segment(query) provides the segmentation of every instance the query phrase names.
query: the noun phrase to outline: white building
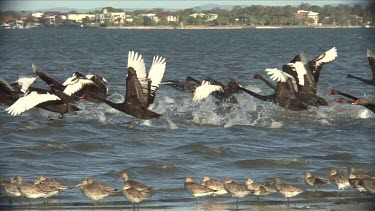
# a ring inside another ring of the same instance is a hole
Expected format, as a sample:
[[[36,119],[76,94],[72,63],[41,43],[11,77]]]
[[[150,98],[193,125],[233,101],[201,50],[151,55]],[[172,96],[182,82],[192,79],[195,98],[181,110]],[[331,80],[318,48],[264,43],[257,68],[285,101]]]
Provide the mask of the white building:
[[[41,13],[40,12],[36,13],[32,13],[32,16],[36,18],[42,18],[44,14],[45,13]]]
[[[203,17],[201,18],[205,17],[206,14],[204,13],[194,13],[188,16],[196,18],[199,17]]]
[[[205,18],[207,19],[205,20],[209,22],[210,21],[216,20],[218,18],[218,14],[208,13],[209,14],[206,14]]]
[[[115,23],[116,24],[121,23],[121,24],[125,22],[126,20],[126,16],[125,12],[107,12],[106,8],[105,10],[104,8],[103,13],[99,14],[96,14],[95,18],[97,22],[100,22],[102,24],[106,22],[106,21]]]
[[[194,13],[188,16],[196,18],[199,17],[204,18],[206,22],[209,22],[217,19],[218,18],[218,14],[208,13],[209,14],[201,13]]]
[[[309,18],[314,20],[313,26],[314,25],[318,25],[319,17],[319,13],[314,12],[312,11],[298,10],[294,15],[295,19],[302,19]]]
[[[70,20],[77,22],[82,23],[82,19],[89,18],[89,20],[95,20],[95,15],[93,14],[84,14],[80,13],[82,14],[69,14],[67,15],[67,19]]]

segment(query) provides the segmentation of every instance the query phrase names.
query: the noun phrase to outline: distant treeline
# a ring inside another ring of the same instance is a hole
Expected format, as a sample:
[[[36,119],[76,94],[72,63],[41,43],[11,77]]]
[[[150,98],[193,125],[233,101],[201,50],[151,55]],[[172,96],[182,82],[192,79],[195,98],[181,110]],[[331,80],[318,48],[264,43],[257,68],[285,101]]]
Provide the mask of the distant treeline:
[[[345,4],[340,4],[336,6],[327,5],[323,6],[319,6],[303,3],[298,6],[269,6],[255,5],[243,7],[244,6],[234,6],[231,10],[216,8],[209,10],[196,10],[192,8],[172,12],[163,9],[157,8],[149,10],[136,10],[131,12],[125,11],[126,15],[130,15],[134,18],[132,22],[126,22],[121,25],[143,26],[166,25],[180,26],[183,25],[214,25],[218,26],[235,25],[262,26],[293,26],[304,25],[315,22],[310,18],[295,18],[294,14],[299,10],[304,10],[319,13],[319,23],[326,25],[337,25],[341,26],[356,25],[374,25],[375,21],[375,3],[371,3],[366,5],[360,4],[349,5]],[[158,22],[149,17],[140,14],[155,13],[153,14],[167,13],[180,17],[177,22],[168,22],[165,17],[160,18]],[[189,15],[200,12],[198,13],[217,14],[217,19],[208,22],[206,17],[193,17]],[[106,7],[108,12],[123,12],[125,10],[111,7]],[[0,12],[0,22],[5,15],[9,14],[9,11],[5,12]],[[102,13],[103,10],[88,12],[92,14]],[[31,13],[28,22],[33,20]],[[67,13],[78,13],[75,11],[71,11]],[[107,25],[114,25],[112,22]],[[27,12],[22,11],[23,15]]]
[[[191,14],[199,12],[193,9],[188,9],[176,11],[175,14],[180,16],[178,24],[193,25],[202,25],[206,24],[219,25],[233,25],[237,24],[252,25],[304,25],[312,20],[295,19],[293,14],[300,10],[305,10],[319,13],[319,22],[323,24],[348,25],[358,25],[367,24],[374,25],[375,19],[375,3],[371,3],[365,6],[358,4],[351,5],[341,4],[336,6],[326,5],[322,7],[305,3],[303,3],[297,7],[291,6],[266,6],[256,5],[244,7],[239,6],[235,6],[232,10],[228,10],[217,8],[211,10],[198,11],[203,13],[211,13],[218,14],[218,18],[211,22],[207,23],[204,18],[200,17],[195,18],[190,16]],[[137,10],[126,14],[134,14],[135,16],[144,13],[152,13],[169,12],[162,9],[154,9],[152,10]],[[145,17],[141,17],[146,20],[139,20],[135,19],[135,24],[136,26],[138,20],[140,25],[152,25],[156,24],[149,20]],[[163,22],[156,25],[164,24],[166,23]]]

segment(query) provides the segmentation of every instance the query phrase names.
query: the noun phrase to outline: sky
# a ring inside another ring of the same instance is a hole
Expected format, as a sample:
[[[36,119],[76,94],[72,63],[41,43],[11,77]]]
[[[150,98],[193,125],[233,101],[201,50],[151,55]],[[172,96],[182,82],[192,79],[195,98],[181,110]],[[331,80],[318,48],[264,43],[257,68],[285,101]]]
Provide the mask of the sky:
[[[23,10],[27,11],[31,11],[63,7],[68,8],[85,10],[90,9],[95,9],[110,6],[117,8],[141,8],[150,9],[154,8],[175,9],[181,9],[190,8],[207,4],[230,5],[242,5],[240,6],[253,5],[277,6],[292,5],[298,5],[302,3],[308,3],[314,5],[322,6],[328,4],[351,4],[357,2],[365,2],[370,0],[330,0],[326,1],[322,0],[263,0],[234,0],[230,1],[226,0],[219,1],[199,0],[158,0],[106,0],[53,0],[55,1],[47,0],[0,0],[0,9],[4,11],[7,10],[14,10],[19,11]]]

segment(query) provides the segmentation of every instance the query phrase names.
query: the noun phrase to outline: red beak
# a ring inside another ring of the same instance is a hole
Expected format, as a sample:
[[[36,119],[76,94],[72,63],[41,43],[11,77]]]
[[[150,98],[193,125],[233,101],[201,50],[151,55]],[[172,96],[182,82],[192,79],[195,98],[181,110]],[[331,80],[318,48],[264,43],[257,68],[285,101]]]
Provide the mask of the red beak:
[[[82,95],[78,98],[83,99],[85,98],[85,95]]]
[[[352,104],[354,105],[358,105],[359,103],[359,99],[355,100]]]

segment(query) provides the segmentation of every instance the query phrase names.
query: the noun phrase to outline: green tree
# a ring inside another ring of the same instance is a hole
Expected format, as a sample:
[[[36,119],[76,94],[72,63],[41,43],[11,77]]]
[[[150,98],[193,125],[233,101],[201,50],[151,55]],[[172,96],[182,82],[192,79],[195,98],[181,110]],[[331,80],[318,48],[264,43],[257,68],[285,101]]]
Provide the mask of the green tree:
[[[143,19],[143,25],[146,26],[154,26],[155,25],[155,21],[149,17],[145,16],[143,17],[144,21]]]
[[[214,25],[220,25],[218,26],[224,25],[228,25],[230,24],[229,19],[228,17],[222,16],[218,16],[218,18],[213,21]]]
[[[133,20],[134,27],[135,26],[143,26],[144,24],[144,20],[142,16],[137,16],[139,17],[135,17]]]
[[[111,7],[104,7],[104,8],[103,7],[101,11],[103,12],[104,9],[108,9],[107,10],[107,12],[124,12],[124,10],[123,9],[119,9]]]
[[[168,22],[166,17],[162,17],[162,19],[161,17],[157,23],[157,25],[166,26],[164,25],[169,25],[169,22]]]

